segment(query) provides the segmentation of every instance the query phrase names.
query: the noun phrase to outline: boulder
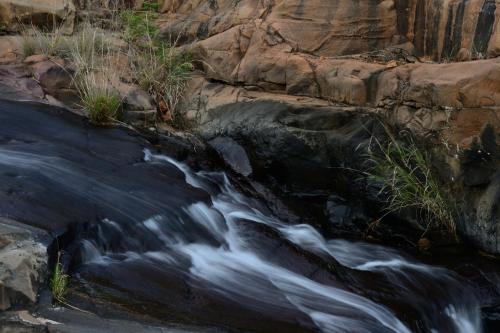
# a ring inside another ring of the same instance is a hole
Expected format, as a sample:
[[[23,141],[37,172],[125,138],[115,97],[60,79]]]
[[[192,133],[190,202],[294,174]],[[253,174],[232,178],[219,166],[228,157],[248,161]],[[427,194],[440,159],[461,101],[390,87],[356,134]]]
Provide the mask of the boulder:
[[[378,83],[377,101],[388,99],[397,100],[416,105],[429,107],[436,106],[460,108],[473,108],[490,107],[500,104],[500,59],[495,58],[486,60],[444,64],[409,64],[386,71],[379,76]]]
[[[0,24],[4,24],[11,31],[16,31],[20,29],[24,23],[28,25],[32,24],[44,28],[49,28],[60,27],[61,31],[66,34],[71,34],[74,30],[76,10],[72,0],[38,0],[34,1],[28,0],[0,0]]]
[[[148,93],[136,86],[123,83],[114,84],[122,97],[124,110],[129,111],[139,111],[150,110],[155,109],[155,103],[152,97]]]
[[[156,123],[157,112],[154,99],[146,92],[137,86],[124,83],[115,78],[113,85],[118,91],[123,101],[123,120],[128,123],[139,126],[143,126],[145,127]]]
[[[39,101],[44,98],[44,92],[39,83],[34,79],[33,79],[31,74],[24,65],[16,64],[10,64],[8,65],[0,65],[0,97],[5,98],[23,100],[32,100]]]
[[[66,66],[63,60],[55,58],[37,62],[30,66],[34,78],[38,81],[46,94],[50,95],[60,101],[69,106],[76,105],[79,101],[79,97],[74,85],[72,74],[72,70]]]
[[[41,230],[32,228],[4,218],[0,218],[0,310],[5,310],[14,305],[20,304],[33,303],[37,300],[38,287],[45,278],[47,266],[47,249],[41,240],[47,235]]]
[[[20,50],[21,42],[20,38],[13,36],[0,36],[0,63],[10,63],[15,61]]]
[[[223,159],[234,171],[243,175],[244,176],[248,176],[252,174],[252,169],[249,158],[246,153],[244,148],[240,145],[233,139],[229,137],[216,137],[209,141],[210,146],[214,148],[220,154]]]
[[[48,61],[49,59],[46,55],[40,54],[34,54],[36,55],[32,55],[25,58],[24,63],[29,65],[36,64],[36,63]]]

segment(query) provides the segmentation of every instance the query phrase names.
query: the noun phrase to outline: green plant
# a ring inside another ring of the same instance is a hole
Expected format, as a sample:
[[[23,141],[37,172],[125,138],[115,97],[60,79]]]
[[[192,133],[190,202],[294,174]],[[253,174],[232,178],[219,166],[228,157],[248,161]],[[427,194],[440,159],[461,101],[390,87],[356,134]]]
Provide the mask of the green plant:
[[[129,10],[121,13],[121,17],[125,38],[129,44],[130,50],[129,55],[132,60],[130,64],[131,70],[134,80],[154,97],[164,118],[174,120],[179,105],[183,98],[193,67],[190,56],[177,48],[177,40],[168,44],[160,39],[158,28],[154,21],[158,18],[158,1],[144,1],[142,12]]]
[[[173,117],[179,104],[183,98],[193,67],[191,62],[189,56],[173,47],[163,44],[156,46],[151,44],[149,49],[144,49],[139,56],[133,57],[137,60],[132,63],[133,71],[140,86],[147,91],[166,109],[161,111],[168,113]]]
[[[158,12],[160,6],[158,1],[156,0],[145,0],[143,3],[142,8],[143,10],[148,11]]]
[[[113,120],[118,116],[118,112],[122,102],[119,94],[111,84],[108,74],[102,71],[99,73],[91,72],[80,75],[75,82],[82,103],[82,107],[88,112],[89,119],[94,123],[99,124],[107,123]]]
[[[158,14],[153,12],[147,11],[142,11],[124,10],[120,15],[121,20],[124,27],[124,37],[129,43],[140,44],[146,43],[150,40],[156,40],[158,32],[158,28],[155,24],[154,21],[158,18]]]
[[[454,210],[446,196],[438,179],[433,173],[429,156],[421,150],[412,142],[405,144],[398,142],[391,135],[391,140],[385,145],[376,140],[376,145],[369,148],[369,159],[372,165],[369,174],[369,179],[381,185],[380,193],[385,195],[385,209],[388,213],[399,212],[405,209],[413,209],[418,213],[418,217],[424,222],[426,231],[429,227],[444,228],[452,234],[456,235],[456,228],[454,218]]]
[[[27,27],[23,27],[21,34],[22,38],[22,52],[25,57],[38,53],[50,56],[61,56],[67,53],[65,46],[67,37],[62,35],[61,29],[55,28],[53,32],[44,32],[34,26],[29,26]]]
[[[31,36],[23,33],[21,39],[21,52],[23,57],[26,58],[37,53],[37,45],[34,38]]]
[[[112,48],[103,30],[98,29],[86,24],[73,36],[65,41],[65,47],[67,50],[67,57],[75,66],[77,73],[86,73],[104,66],[106,62],[106,57],[112,52]]]
[[[61,303],[65,303],[65,297],[67,290],[69,282],[69,276],[64,273],[63,267],[60,261],[60,256],[58,253],[58,259],[53,271],[52,277],[50,282],[51,286],[52,295],[55,300]]]

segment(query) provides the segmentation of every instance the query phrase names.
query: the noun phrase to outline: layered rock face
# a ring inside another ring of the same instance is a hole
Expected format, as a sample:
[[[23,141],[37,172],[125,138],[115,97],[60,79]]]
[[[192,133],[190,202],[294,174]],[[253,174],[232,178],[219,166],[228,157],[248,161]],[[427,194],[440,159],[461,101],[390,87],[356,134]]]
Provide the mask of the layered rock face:
[[[478,54],[496,56],[500,50],[500,27],[498,23],[500,12],[499,2],[494,0],[371,0],[364,1],[340,0],[245,0],[241,1],[217,0],[210,1],[190,0],[185,1],[173,0],[165,0],[162,9],[169,16],[164,31],[185,29],[185,36],[190,39],[206,39],[213,36],[222,41],[222,37],[236,37],[238,45],[232,44],[242,52],[267,43],[269,47],[278,44],[286,44],[291,50],[324,57],[355,54],[410,42],[414,45],[417,55],[437,59],[456,56],[462,49],[469,50]]]
[[[166,13],[162,30],[166,37],[180,35],[186,41],[198,40],[193,50],[209,78],[232,84],[257,86],[265,90],[284,92],[288,94],[315,97],[352,105],[376,105],[399,91],[401,83],[411,87],[409,99],[442,106],[459,107],[479,107],[498,104],[498,89],[491,83],[498,79],[498,60],[470,65],[433,66],[418,64],[404,66],[386,74],[394,66],[418,61],[415,56],[431,59],[456,59],[469,60],[473,57],[496,57],[500,47],[499,32],[500,6],[490,0],[464,1],[345,1],[341,0],[285,1],[168,1],[162,7]],[[462,89],[471,89],[471,81],[482,81],[479,95],[475,93],[471,100],[461,101]],[[430,100],[425,96],[416,96],[415,88],[421,94],[435,94],[438,100]],[[440,77],[438,83],[435,76],[438,72]]]
[[[500,58],[500,1],[484,0],[387,0],[383,1],[321,0],[248,0],[236,1],[164,0],[160,24],[165,38],[172,38],[189,45],[203,72],[202,76],[193,80],[185,115],[194,121],[200,133],[209,140],[230,136],[243,146],[249,155],[255,175],[260,169],[285,186],[284,191],[291,194],[314,189],[328,197],[333,190],[349,194],[359,193],[351,183],[355,176],[340,172],[340,168],[359,168],[363,149],[379,129],[373,115],[384,115],[384,119],[397,128],[409,131],[432,147],[435,163],[444,181],[456,190],[457,205],[464,208],[460,215],[460,233],[485,250],[500,253],[500,187],[497,179],[500,172]]]

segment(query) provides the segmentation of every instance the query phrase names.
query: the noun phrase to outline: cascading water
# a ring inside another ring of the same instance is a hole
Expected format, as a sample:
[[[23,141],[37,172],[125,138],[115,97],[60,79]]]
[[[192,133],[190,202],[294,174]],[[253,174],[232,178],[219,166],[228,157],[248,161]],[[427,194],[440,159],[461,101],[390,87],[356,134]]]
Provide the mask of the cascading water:
[[[127,223],[105,219],[81,242],[82,267],[132,267],[136,264],[167,276],[175,273],[187,281],[190,286],[231,304],[237,304],[250,312],[292,323],[296,331],[347,332],[442,332],[473,333],[482,331],[479,304],[474,295],[458,276],[446,269],[425,265],[404,257],[394,250],[376,245],[338,240],[327,240],[314,228],[306,224],[291,225],[274,218],[262,203],[237,191],[223,172],[194,172],[187,166],[163,155],[155,155],[146,149],[144,161],[152,165],[173,165],[183,172],[187,183],[207,193],[212,200],[193,203],[174,211],[158,209],[157,214],[142,221]],[[226,325],[224,316],[229,314],[220,313],[218,324]],[[162,284],[154,278],[151,283]],[[317,263],[321,268],[310,267]]]

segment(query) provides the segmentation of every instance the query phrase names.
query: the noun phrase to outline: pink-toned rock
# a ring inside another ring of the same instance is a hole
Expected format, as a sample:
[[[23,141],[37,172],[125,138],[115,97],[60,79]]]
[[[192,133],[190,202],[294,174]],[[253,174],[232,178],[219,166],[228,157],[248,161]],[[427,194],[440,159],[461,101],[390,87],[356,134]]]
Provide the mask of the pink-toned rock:
[[[432,59],[455,58],[459,50],[463,48],[486,55],[498,54],[500,46],[500,26],[497,22],[500,18],[500,6],[493,0],[448,1],[418,0],[398,1],[394,0],[374,1],[328,0],[243,0],[236,2],[229,0],[218,0],[216,5],[209,1],[189,0],[165,0],[162,9],[165,15],[161,22],[163,31],[165,36],[182,32],[183,37],[187,40],[205,39],[222,33],[230,29],[243,24],[262,25],[257,21],[262,21],[265,26],[271,27],[282,40],[296,51],[321,56],[350,55],[408,43],[412,44],[417,55]]]
[[[4,25],[11,31],[19,31],[23,24],[32,24],[39,26],[52,27],[55,22],[60,22],[59,27],[63,33],[72,34],[75,23],[76,9],[73,0],[38,0],[34,1],[22,0],[0,0],[0,24]]]
[[[441,64],[412,64],[399,67],[381,74],[378,80],[378,91],[377,98],[379,102],[385,99],[400,100],[419,106],[435,106],[461,108],[471,108],[488,107],[500,104],[500,58],[485,60],[459,63]]]
[[[23,62],[29,65],[41,62],[44,62],[48,60],[48,57],[44,55],[40,54],[36,54],[38,55],[32,55],[27,57]]]
[[[287,59],[286,70],[286,77],[285,81],[286,87],[286,93],[294,95],[302,95],[306,96],[319,97],[320,91],[318,82],[316,81],[315,72],[313,68],[313,61],[309,62],[308,58],[293,54]]]
[[[15,61],[19,52],[21,43],[19,38],[14,36],[0,36],[0,62],[5,63],[11,62]]]
[[[371,90],[377,87],[371,87],[370,79],[385,69],[385,65],[373,64],[352,60],[331,60],[325,59],[319,61],[316,70],[316,75],[320,90],[321,97],[336,103],[343,103],[353,105],[363,105],[371,102],[375,95]]]
[[[36,63],[31,66],[32,75],[40,84],[46,94],[50,95],[69,106],[74,105],[79,101],[78,95],[73,83],[72,71],[64,66],[64,62],[60,59],[52,59]]]

